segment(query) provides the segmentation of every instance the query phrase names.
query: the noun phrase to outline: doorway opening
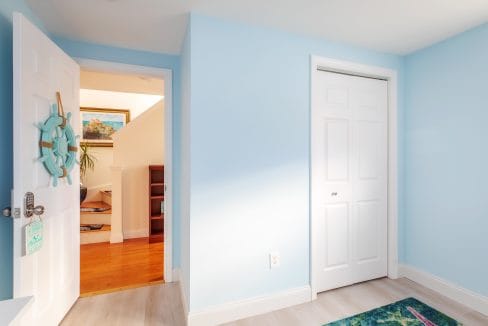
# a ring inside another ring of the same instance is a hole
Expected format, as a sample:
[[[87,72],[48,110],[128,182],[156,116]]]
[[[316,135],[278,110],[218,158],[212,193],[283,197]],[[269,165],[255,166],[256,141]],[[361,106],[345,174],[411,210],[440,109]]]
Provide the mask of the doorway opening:
[[[168,188],[171,177],[171,145],[171,119],[171,95],[171,72],[160,69],[81,60],[80,85],[80,114],[81,118],[80,161],[81,178],[80,195],[80,296],[87,296],[171,281],[171,263],[171,255],[166,253],[171,251],[171,208]]]

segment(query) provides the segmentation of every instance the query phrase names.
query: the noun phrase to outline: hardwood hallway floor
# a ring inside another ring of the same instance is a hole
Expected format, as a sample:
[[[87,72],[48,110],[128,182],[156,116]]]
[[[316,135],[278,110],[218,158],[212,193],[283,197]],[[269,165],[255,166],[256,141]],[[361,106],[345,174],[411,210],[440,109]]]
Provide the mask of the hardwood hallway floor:
[[[148,238],[128,239],[121,243],[112,244],[108,243],[85,244],[80,246],[80,292],[82,297],[91,295],[104,293],[151,284],[155,284],[163,282],[163,242],[148,243]]]
[[[226,324],[226,326],[316,326],[369,310],[409,297],[414,297],[450,316],[467,326],[488,326],[488,317],[476,312],[416,283],[404,278],[396,280],[384,278],[330,291],[319,294],[317,300],[311,302]],[[131,326],[156,325],[179,326],[185,324],[184,314],[180,296],[178,283],[163,284],[79,299],[64,320],[61,325],[66,326],[90,325]]]

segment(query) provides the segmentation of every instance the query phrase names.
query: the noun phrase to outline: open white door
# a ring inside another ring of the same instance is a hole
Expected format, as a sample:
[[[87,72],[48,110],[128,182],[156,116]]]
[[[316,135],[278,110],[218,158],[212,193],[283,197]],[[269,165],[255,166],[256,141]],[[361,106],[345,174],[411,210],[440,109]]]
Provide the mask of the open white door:
[[[68,184],[67,178],[58,178],[58,185],[54,187],[50,175],[39,160],[40,154],[40,131],[36,126],[46,121],[49,117],[52,105],[56,103],[56,91],[61,93],[65,113],[72,112],[71,124],[76,135],[79,134],[79,66],[36,27],[20,14],[15,12],[13,19],[13,32],[14,112],[13,125],[14,137],[14,188],[12,192],[12,208],[21,216],[14,219],[14,241],[13,248],[14,264],[13,279],[14,298],[34,295],[34,301],[20,321],[21,325],[57,325],[79,296],[79,168],[76,163],[71,173],[72,184]],[[43,224],[43,242],[40,250],[30,255],[26,255],[24,231],[32,219],[25,216],[24,197],[28,191],[34,194],[34,205],[43,205],[46,211],[41,216]]]

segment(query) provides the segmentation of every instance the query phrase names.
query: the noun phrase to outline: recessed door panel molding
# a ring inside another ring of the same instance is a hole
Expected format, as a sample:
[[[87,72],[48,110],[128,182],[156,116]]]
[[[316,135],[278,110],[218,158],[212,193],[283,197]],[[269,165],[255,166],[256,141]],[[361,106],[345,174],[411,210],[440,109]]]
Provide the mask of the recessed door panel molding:
[[[378,220],[379,215],[379,203],[376,201],[364,201],[357,203],[356,233],[356,247],[355,249],[356,257],[355,257],[358,262],[378,259],[379,255],[379,247],[378,245],[380,237],[378,224],[382,222]]]
[[[327,171],[326,175],[327,181],[346,181],[349,177],[349,121],[345,120],[326,120],[326,157]]]
[[[316,164],[313,177],[324,176],[314,197],[324,208],[321,212],[322,227],[317,232],[322,248],[318,249],[324,260],[321,268],[318,272],[317,288],[319,292],[387,275],[387,147],[388,128],[387,123],[387,108],[388,98],[386,81],[327,72],[318,72],[315,90],[324,94],[317,96],[314,105],[314,120],[319,117],[320,121],[312,121],[312,127],[318,129],[315,135],[320,135],[324,139],[314,139],[313,156],[322,158],[321,164]]]
[[[382,124],[374,122],[357,122],[356,125],[358,152],[358,165],[359,179],[377,179],[382,175],[378,168],[382,165],[380,161],[381,157],[380,152],[382,149],[381,132]]]
[[[337,76],[329,75],[317,81],[317,89],[320,89],[320,94],[317,98],[317,108],[321,114],[328,117],[345,118],[351,116],[351,110],[349,89],[347,84]]]
[[[334,88],[327,88],[326,105],[323,107],[327,108],[326,114],[330,115],[334,115],[334,113],[340,116],[349,114],[348,97],[348,89],[343,87],[338,87]]]
[[[33,165],[31,162],[31,169],[33,169],[33,178],[30,180],[26,180],[26,182],[32,182],[30,189],[33,191],[44,188],[49,188],[51,179],[49,174],[47,174],[45,169],[42,164],[37,164]],[[35,116],[36,121],[41,121],[45,120],[45,117],[49,115],[51,108],[49,99],[45,96],[38,95],[33,97],[34,107],[35,108],[33,113]],[[30,137],[33,139],[39,137],[39,129],[35,128],[32,128]],[[32,162],[34,162],[38,159],[40,154],[36,151],[31,153],[32,157]]]
[[[349,252],[348,233],[350,232],[349,223],[350,217],[348,203],[342,203],[340,204],[329,205],[326,207],[325,230],[326,237],[324,237],[325,245],[327,249],[325,259],[324,269],[343,267],[350,261],[349,256]]]

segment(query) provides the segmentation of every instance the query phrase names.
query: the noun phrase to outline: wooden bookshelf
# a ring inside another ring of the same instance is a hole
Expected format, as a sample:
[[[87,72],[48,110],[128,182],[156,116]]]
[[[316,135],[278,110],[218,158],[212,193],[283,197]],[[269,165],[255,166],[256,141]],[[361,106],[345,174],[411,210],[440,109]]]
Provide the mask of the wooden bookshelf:
[[[149,168],[149,238],[148,236],[149,242],[162,242],[164,239],[164,215],[161,208],[162,204],[164,201],[164,165],[150,165]]]

